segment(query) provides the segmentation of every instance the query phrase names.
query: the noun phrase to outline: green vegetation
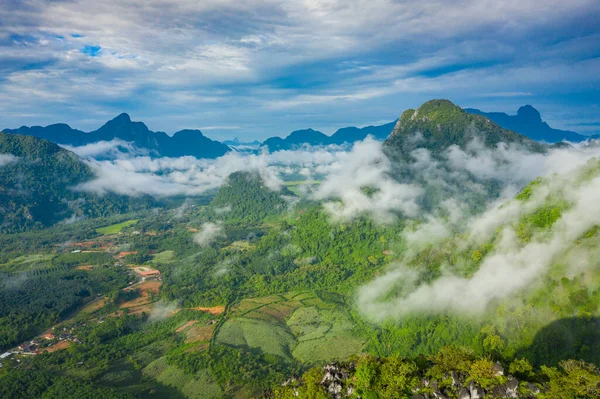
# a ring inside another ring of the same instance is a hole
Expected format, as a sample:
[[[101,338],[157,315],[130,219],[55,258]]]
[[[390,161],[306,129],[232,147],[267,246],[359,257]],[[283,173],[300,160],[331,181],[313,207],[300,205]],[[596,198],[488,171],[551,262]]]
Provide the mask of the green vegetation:
[[[0,350],[6,349],[27,339],[58,322],[88,301],[100,294],[125,286],[127,282],[127,276],[123,272],[111,267],[99,267],[90,271],[74,270],[63,265],[48,269],[34,270],[12,274],[2,274],[0,281]]]
[[[95,230],[100,234],[116,234],[122,231],[124,228],[132,226],[139,222],[135,219],[131,219],[133,220],[129,220],[119,223],[108,226],[102,227]]]
[[[217,218],[226,220],[228,223],[239,224],[257,223],[268,217],[280,214],[287,209],[287,204],[282,195],[293,196],[295,195],[284,186],[278,193],[267,187],[258,173],[240,172],[235,172],[230,175],[215,197],[211,204],[211,207]]]
[[[501,247],[504,232],[513,233],[515,251],[533,242],[543,242],[573,206],[563,188],[556,188],[543,202],[537,197],[545,191],[550,180],[535,180],[508,205],[524,206],[518,217],[500,224],[484,242],[469,239],[462,226],[453,226],[447,237],[434,244],[414,243],[404,237],[427,222],[424,217],[380,226],[364,216],[347,223],[333,223],[321,204],[304,200],[290,207],[282,196],[292,195],[286,188],[279,192],[270,191],[258,175],[235,173],[207,207],[205,198],[186,209],[136,213],[55,225],[48,229],[0,235],[0,350],[6,350],[35,339],[47,353],[9,356],[0,369],[0,397],[64,397],[237,398],[268,396],[291,398],[297,389],[300,397],[325,398],[323,364],[334,362],[348,374],[342,382],[343,389],[355,389],[350,397],[375,398],[409,397],[441,390],[456,398],[451,376],[454,370],[465,387],[472,382],[489,393],[509,383],[508,373],[520,380],[517,388],[523,398],[539,387],[539,398],[597,397],[600,359],[600,276],[597,226],[576,235],[535,285],[504,299],[496,299],[482,315],[428,312],[411,313],[376,324],[368,322],[357,306],[357,289],[388,271],[389,265],[400,261],[415,277],[416,287],[450,274],[470,279]],[[467,139],[451,135],[472,125],[484,131],[491,143],[515,137],[481,119],[467,117],[446,102],[433,102],[402,116],[397,136],[420,132],[434,141],[450,135],[448,140],[466,144]],[[192,239],[204,223],[222,221],[222,234],[208,245],[200,246]],[[575,183],[585,184],[598,173],[597,165],[589,164]],[[142,264],[160,270],[160,275],[138,275],[130,266]],[[582,252],[595,262],[590,267],[569,269]],[[391,301],[401,294],[397,285],[382,295]],[[49,329],[66,339],[35,337]],[[302,374],[302,379],[281,387],[282,382]],[[495,188],[486,185],[482,205]],[[497,362],[507,371],[498,375]],[[437,388],[422,382],[436,380]]]
[[[532,367],[525,359],[516,359],[506,364],[508,370],[515,371],[516,378],[507,376],[502,365],[488,357],[476,357],[466,348],[443,347],[438,353],[427,358],[406,359],[395,356],[376,358],[369,356],[363,356],[352,361],[331,365],[339,375],[337,382],[349,398],[409,398],[416,394],[457,397],[462,388],[469,393],[468,387],[476,386],[482,397],[527,397],[534,396],[542,399],[567,398],[594,398],[600,396],[600,370],[592,364],[572,360],[561,362],[559,368],[545,367],[536,372],[532,372]],[[314,368],[307,371],[300,379],[284,387],[275,387],[269,398],[292,398],[296,397],[317,398],[329,398],[325,387],[331,379],[322,368]]]
[[[74,154],[48,141],[30,136],[0,133],[0,154],[9,154],[14,156],[16,160],[0,167],[0,233],[10,233],[48,227],[63,221],[68,222],[79,219],[108,216],[112,214],[129,212],[138,209],[145,209],[156,204],[153,199],[145,196],[135,199],[108,193],[102,196],[87,193],[71,188],[94,179],[94,175],[90,167]]]
[[[438,153],[452,145],[456,145],[464,149],[474,137],[479,137],[484,145],[488,147],[493,147],[500,143],[517,143],[525,146],[531,150],[538,152],[545,152],[545,146],[528,139],[524,136],[502,128],[485,117],[468,113],[448,100],[432,100],[423,104],[417,110],[411,109],[404,111],[394,129],[386,142],[387,147],[392,150],[398,151],[405,156],[414,148],[414,135],[421,133],[424,141],[418,143],[420,148],[426,148],[434,153]]]

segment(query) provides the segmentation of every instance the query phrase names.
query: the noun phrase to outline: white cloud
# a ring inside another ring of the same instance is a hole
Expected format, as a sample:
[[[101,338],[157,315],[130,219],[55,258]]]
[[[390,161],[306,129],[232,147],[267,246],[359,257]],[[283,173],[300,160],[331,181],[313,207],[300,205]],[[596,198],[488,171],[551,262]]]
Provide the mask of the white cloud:
[[[399,317],[411,313],[464,313],[479,314],[486,310],[494,301],[510,298],[534,286],[543,279],[550,267],[589,229],[600,224],[600,213],[594,211],[600,202],[600,177],[581,184],[576,177],[583,160],[571,158],[573,162],[561,165],[565,172],[554,176],[546,184],[539,187],[528,202],[514,200],[502,206],[496,206],[468,223],[468,233],[464,235],[463,245],[488,242],[500,226],[504,226],[492,252],[484,258],[478,270],[469,278],[453,274],[443,267],[443,275],[430,283],[417,284],[418,271],[402,264],[391,265],[388,271],[360,289],[358,296],[359,305],[364,314],[376,321]],[[528,242],[523,243],[516,233],[517,223],[522,216],[534,210],[551,195],[559,192],[571,205],[553,225],[548,233],[535,234]],[[423,231],[441,231],[436,245],[441,245],[449,235],[445,234],[447,226],[430,223]],[[579,270],[593,264],[589,254],[578,252],[577,257],[588,256],[586,261],[581,259],[573,266]],[[548,159],[567,158],[574,151],[564,150],[548,155]],[[398,294],[393,300],[381,300],[391,289]]]
[[[17,160],[19,158],[11,154],[0,154],[0,167],[4,166]]]
[[[81,157],[87,158],[110,157],[120,157],[124,151],[129,153],[142,154],[145,152],[137,148],[131,143],[118,139],[114,139],[110,141],[100,141],[82,146],[61,145],[62,147],[75,153]]]
[[[221,224],[208,222],[203,224],[200,231],[194,235],[194,242],[203,247],[207,247],[217,238],[224,236],[223,228]]]
[[[350,152],[341,154],[338,162],[330,167],[330,173],[320,185],[315,193],[315,199],[331,199],[335,200],[325,204],[325,208],[337,219],[348,220],[363,214],[368,214],[378,221],[383,222],[392,222],[396,220],[395,212],[400,212],[407,216],[415,216],[419,208],[416,202],[417,198],[422,194],[421,188],[411,184],[400,184],[390,176],[391,168],[391,163],[382,150],[382,143],[368,137],[365,141],[356,143]]]

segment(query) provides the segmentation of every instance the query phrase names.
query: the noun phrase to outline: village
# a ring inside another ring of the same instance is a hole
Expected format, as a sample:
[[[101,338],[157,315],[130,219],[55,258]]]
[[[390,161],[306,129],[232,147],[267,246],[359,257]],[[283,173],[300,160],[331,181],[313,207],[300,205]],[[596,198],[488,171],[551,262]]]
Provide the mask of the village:
[[[139,231],[135,230],[128,234],[121,233],[102,235],[95,239],[78,242],[72,242],[57,245],[60,252],[67,253],[110,253],[114,260],[113,266],[124,270],[131,278],[126,287],[122,288],[122,292],[139,291],[139,297],[118,304],[119,310],[106,315],[83,320],[84,317],[93,313],[107,304],[109,299],[101,295],[91,299],[70,318],[56,325],[34,338],[22,343],[17,347],[0,354],[0,367],[18,367],[23,357],[38,355],[45,352],[53,352],[81,342],[78,334],[90,323],[103,323],[106,317],[117,317],[125,313],[138,314],[144,312],[149,312],[162,283],[162,277],[160,271],[144,264],[144,266],[126,263],[126,258],[130,255],[138,255],[137,251],[124,250],[129,244],[117,243],[119,239],[131,235],[140,235]],[[91,265],[78,265],[75,269],[89,271],[95,267]],[[156,233],[150,231],[150,235]]]

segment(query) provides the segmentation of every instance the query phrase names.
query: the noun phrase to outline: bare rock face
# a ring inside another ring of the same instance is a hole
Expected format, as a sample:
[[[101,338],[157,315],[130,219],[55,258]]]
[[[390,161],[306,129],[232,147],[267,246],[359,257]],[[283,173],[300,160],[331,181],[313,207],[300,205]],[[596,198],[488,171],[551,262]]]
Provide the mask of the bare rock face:
[[[531,383],[527,383],[527,389],[530,393],[534,395],[538,395],[541,391],[539,387],[536,385]]]
[[[462,384],[458,374],[457,372],[453,370],[451,373],[452,385],[454,387],[456,387]]]
[[[435,390],[432,394],[435,399],[448,399],[448,397],[443,394],[439,391]]]
[[[506,385],[506,397],[509,398],[518,398],[518,394],[519,382],[517,379],[512,376],[509,375],[507,384]]]
[[[495,376],[497,377],[505,375],[504,374],[504,369],[502,365],[498,362],[496,362],[496,363],[493,367],[493,371]]]
[[[471,397],[470,393],[468,389],[464,387],[462,387],[459,392],[457,398],[460,399],[471,399]]]
[[[481,399],[485,398],[485,391],[480,387],[475,384],[471,381],[469,384],[468,388],[470,393],[471,399]]]
[[[333,363],[323,366],[324,373],[325,371],[321,384],[331,397],[331,398],[340,399],[351,396],[355,392],[353,384],[348,384],[348,379],[350,375],[350,371],[348,368],[344,367],[337,363]]]

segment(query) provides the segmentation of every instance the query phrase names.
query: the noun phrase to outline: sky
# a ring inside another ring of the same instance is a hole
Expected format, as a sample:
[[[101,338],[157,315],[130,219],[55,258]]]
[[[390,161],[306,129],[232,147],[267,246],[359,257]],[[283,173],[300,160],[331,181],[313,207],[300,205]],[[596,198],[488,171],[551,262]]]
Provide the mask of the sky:
[[[456,0],[452,1],[356,0],[201,0],[1,0],[0,5],[0,128],[65,122],[80,130],[94,130],[123,111],[129,113],[133,120],[145,122],[151,130],[173,133],[184,128],[197,128],[213,139],[260,139],[310,127],[329,134],[344,126],[361,126],[391,122],[403,112],[433,98],[447,98],[461,106],[514,114],[520,105],[532,104],[552,127],[587,133],[600,133],[600,1],[596,0]]]

